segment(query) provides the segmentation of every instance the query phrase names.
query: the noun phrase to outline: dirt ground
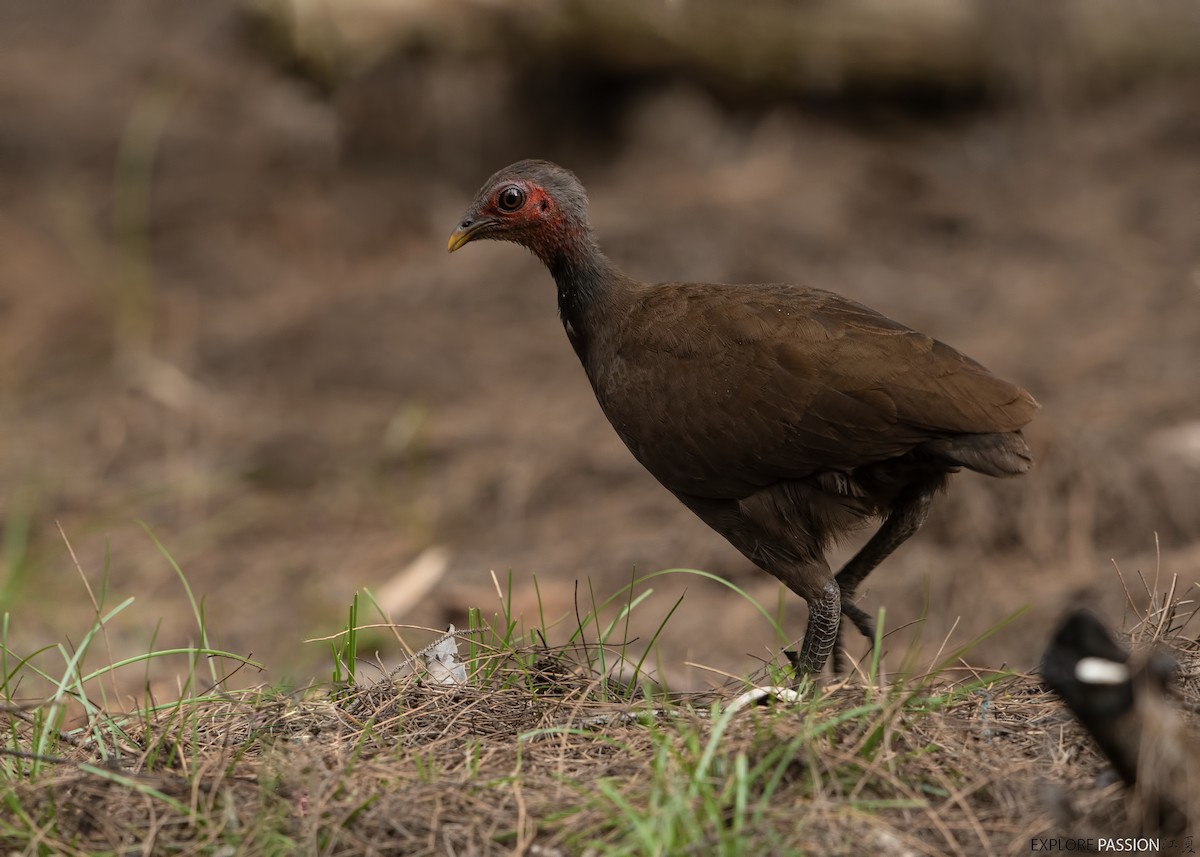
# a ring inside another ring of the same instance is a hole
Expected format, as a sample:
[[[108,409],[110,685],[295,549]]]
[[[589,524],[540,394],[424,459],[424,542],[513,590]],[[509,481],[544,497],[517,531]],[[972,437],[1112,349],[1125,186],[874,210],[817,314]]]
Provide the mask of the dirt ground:
[[[1058,99],[1003,100],[946,108],[801,100],[742,106],[685,79],[535,82],[487,63],[449,65],[428,54],[395,60],[329,94],[281,70],[248,39],[235,2],[70,4],[5,3],[0,35],[0,490],[6,561],[0,587],[12,647],[25,652],[79,633],[93,612],[56,521],[94,584],[107,569],[112,598],[138,598],[110,639],[120,654],[195,636],[180,583],[137,521],[163,542],[203,600],[213,641],[266,662],[271,681],[325,676],[328,646],[303,640],[340,629],[355,589],[383,593],[397,623],[465,626],[468,607],[497,608],[490,571],[512,579],[514,611],[536,617],[535,576],[547,620],[573,616],[578,580],[583,611],[639,574],[683,566],[727,576],[772,610],[783,600],[788,633],[800,636],[804,607],[704,527],[637,466],[603,419],[556,318],[553,284],[535,260],[511,246],[479,244],[447,257],[444,239],[484,177],[518,157],[548,157],[575,169],[591,192],[593,221],[605,249],[627,272],[646,280],[793,281],[837,290],[952,344],[1032,391],[1044,408],[1027,434],[1039,462],[1032,476],[1003,484],[964,474],[937,506],[931,523],[868,581],[863,606],[888,609],[889,649],[902,656],[915,634],[930,657],[949,632],[962,644],[1026,605],[1028,613],[977,648],[975,663],[1034,665],[1053,617],[1083,589],[1119,621],[1126,600],[1114,560],[1137,600],[1146,598],[1137,577],[1200,579],[1200,81],[1164,78]],[[660,640],[659,669],[675,688],[705,686],[711,677],[692,662],[740,674],[780,646],[755,608],[714,583],[678,574],[657,579],[630,632],[645,640],[684,589],[687,595]],[[426,590],[414,583],[413,562],[433,547],[445,551],[445,572]],[[386,661],[401,653],[389,635],[366,636]]]

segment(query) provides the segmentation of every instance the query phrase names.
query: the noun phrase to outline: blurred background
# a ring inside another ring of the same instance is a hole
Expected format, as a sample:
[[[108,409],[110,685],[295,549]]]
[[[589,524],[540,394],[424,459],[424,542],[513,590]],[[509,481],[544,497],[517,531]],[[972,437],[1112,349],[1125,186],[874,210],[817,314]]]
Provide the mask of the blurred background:
[[[1031,668],[1054,615],[1083,590],[1115,618],[1178,575],[1181,591],[1200,577],[1200,3],[1181,0],[904,0],[554,0],[298,0],[90,3],[8,0],[0,4],[0,609],[9,613],[8,645],[22,654],[80,633],[95,611],[60,528],[95,589],[138,599],[108,635],[114,658],[197,635],[180,582],[139,521],[163,543],[204,603],[212,642],[267,662],[271,681],[327,675],[328,645],[303,640],[340,630],[353,592],[368,586],[398,623],[465,626],[467,608],[498,609],[492,569],[530,623],[557,620],[564,641],[575,617],[637,576],[676,566],[704,569],[735,581],[801,635],[805,608],[707,529],[641,470],[603,419],[557,319],[553,284],[535,259],[511,246],[484,242],[447,257],[445,238],[486,176],[519,157],[546,157],[574,169],[588,188],[601,245],[640,280],[789,281],[836,290],[952,344],[1034,393],[1044,408],[1027,433],[1039,466],[1021,481],[959,476],[924,530],[868,580],[863,606],[885,607],[896,662],[913,641],[930,658],[949,631],[962,644],[1027,604],[1029,612],[974,651],[974,663]],[[717,680],[690,662],[742,673],[780,648],[767,622],[745,601],[696,576],[657,577],[629,632],[644,642],[682,592],[686,596],[660,639],[659,671],[679,689]],[[360,651],[394,661],[402,651],[390,634],[367,633]]]

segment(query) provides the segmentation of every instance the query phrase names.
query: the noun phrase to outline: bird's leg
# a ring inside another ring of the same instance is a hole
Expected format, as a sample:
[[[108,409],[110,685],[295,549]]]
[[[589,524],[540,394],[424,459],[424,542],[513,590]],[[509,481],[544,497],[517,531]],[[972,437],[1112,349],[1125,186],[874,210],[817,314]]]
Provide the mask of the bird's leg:
[[[902,493],[884,523],[874,535],[835,576],[841,591],[852,597],[863,580],[901,544],[917,532],[927,518],[936,489],[923,483]]]
[[[940,479],[936,481],[918,483],[902,493],[881,527],[836,575],[836,581],[841,593],[841,611],[872,644],[876,635],[874,621],[870,615],[853,603],[857,588],[868,575],[901,544],[917,532],[928,516],[934,494],[941,483]],[[839,634],[833,651],[835,672],[841,673],[844,666],[844,652]]]
[[[808,599],[809,615],[805,633],[799,654],[794,663],[801,672],[817,676],[823,668],[838,639],[838,632],[842,610],[842,597],[840,588],[834,580],[830,579],[826,583],[820,595],[816,598]]]
[[[842,614],[853,623],[858,630],[869,640],[873,641],[875,634],[874,618],[854,603],[845,599],[847,598],[843,592]]]
[[[842,592],[842,612],[868,640],[870,644],[874,645],[876,630],[874,618],[847,598],[846,594]],[[845,673],[845,651],[840,632],[833,651],[833,672],[839,675]]]

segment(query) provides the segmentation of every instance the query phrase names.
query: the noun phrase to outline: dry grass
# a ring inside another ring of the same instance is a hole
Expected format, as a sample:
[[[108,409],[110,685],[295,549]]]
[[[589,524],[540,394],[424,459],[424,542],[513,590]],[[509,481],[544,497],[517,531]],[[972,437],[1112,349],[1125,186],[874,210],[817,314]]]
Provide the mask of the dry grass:
[[[70,693],[32,703],[19,701],[28,663],[15,664],[8,652],[0,844],[9,854],[786,854],[790,853],[1023,854],[1035,837],[1122,836],[1136,831],[1118,786],[1096,787],[1100,763],[1084,733],[1033,675],[975,673],[953,655],[932,670],[888,677],[865,675],[805,688],[802,702],[738,708],[728,704],[748,683],[736,682],[706,695],[659,695],[599,679],[580,644],[552,650],[513,644],[509,622],[496,649],[476,645],[467,684],[440,686],[423,673],[289,694],[269,689],[225,690],[221,680],[167,704],[143,704],[119,715],[93,707],[87,696],[105,676],[73,684]],[[1138,642],[1169,646],[1182,663],[1184,710],[1190,731],[1200,700],[1195,679],[1198,646],[1183,635],[1187,603],[1163,597],[1132,632]],[[194,668],[181,687],[199,685]]]

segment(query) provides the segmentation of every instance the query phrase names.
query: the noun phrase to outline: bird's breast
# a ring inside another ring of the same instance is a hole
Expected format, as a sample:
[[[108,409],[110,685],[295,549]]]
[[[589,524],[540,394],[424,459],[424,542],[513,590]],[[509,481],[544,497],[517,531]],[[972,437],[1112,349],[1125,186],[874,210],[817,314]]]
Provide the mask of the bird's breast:
[[[720,364],[699,365],[675,355],[625,350],[622,354],[612,354],[584,364],[600,406],[620,438],[644,467],[670,491],[701,496],[735,496],[759,486],[752,463],[742,461],[743,454],[757,446],[752,423],[748,430],[736,401],[740,393],[744,394],[743,380],[731,376]]]

